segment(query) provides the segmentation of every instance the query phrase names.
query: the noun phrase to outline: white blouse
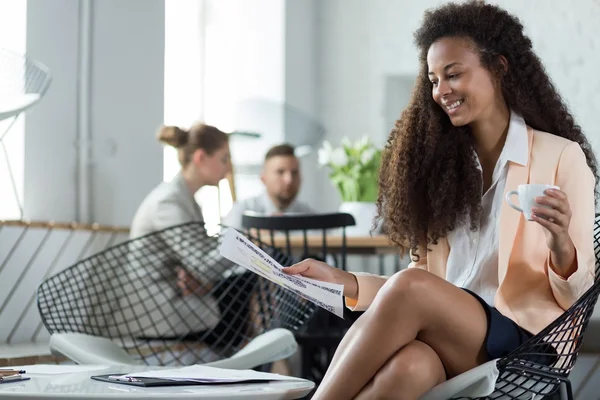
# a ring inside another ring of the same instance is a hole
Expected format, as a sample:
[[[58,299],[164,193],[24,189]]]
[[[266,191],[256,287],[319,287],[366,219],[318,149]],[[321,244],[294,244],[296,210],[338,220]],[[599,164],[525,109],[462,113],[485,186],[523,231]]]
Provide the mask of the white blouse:
[[[504,194],[509,162],[526,165],[528,161],[529,148],[526,123],[522,117],[511,111],[511,115],[506,140],[502,151],[493,171],[491,187],[482,195],[482,210],[480,226],[477,231],[471,232],[469,223],[455,228],[448,236],[450,251],[447,264],[446,279],[457,286],[468,289],[482,297],[489,305],[494,306],[495,295],[499,287],[498,276],[499,221],[501,207],[504,200]]]

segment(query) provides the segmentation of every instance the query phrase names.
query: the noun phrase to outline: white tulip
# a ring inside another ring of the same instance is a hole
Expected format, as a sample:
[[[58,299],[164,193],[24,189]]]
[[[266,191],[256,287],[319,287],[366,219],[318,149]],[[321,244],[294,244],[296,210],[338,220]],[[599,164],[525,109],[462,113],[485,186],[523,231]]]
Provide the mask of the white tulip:
[[[318,151],[318,161],[319,165],[323,166],[327,165],[330,161],[330,154],[326,149],[322,148],[321,147]]]
[[[347,136],[344,136],[341,141],[342,146],[351,148],[352,146],[352,144],[350,140]]]
[[[356,142],[355,147],[356,150],[360,150],[368,146],[369,142],[369,137],[366,135]]]
[[[326,140],[324,140],[322,146],[318,151],[318,163],[323,166],[328,164],[331,160],[331,154],[333,150],[330,142]]]
[[[330,160],[332,164],[337,166],[342,167],[346,166],[348,162],[348,158],[346,153],[344,149],[342,148],[337,148],[331,153],[331,157]]]
[[[373,148],[367,148],[361,155],[360,160],[361,164],[365,165],[370,162],[373,158],[376,152],[377,151]]]

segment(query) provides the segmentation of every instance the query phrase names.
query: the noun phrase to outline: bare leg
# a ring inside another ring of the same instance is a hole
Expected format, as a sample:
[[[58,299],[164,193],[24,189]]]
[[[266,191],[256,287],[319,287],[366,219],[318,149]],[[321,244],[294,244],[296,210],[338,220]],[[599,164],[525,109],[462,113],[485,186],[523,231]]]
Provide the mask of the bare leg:
[[[418,339],[407,344],[388,360],[369,383],[361,391],[355,400],[392,399],[401,400],[419,398],[437,384],[442,383],[446,378],[443,364],[435,351],[429,346]]]
[[[487,320],[485,312],[478,300],[461,289],[429,272],[417,269],[409,269],[393,275],[382,288],[369,308],[353,325],[343,339],[321,384],[315,394],[314,399],[350,399],[355,397],[385,363],[407,344],[417,339],[428,345],[435,351],[442,362],[449,378],[468,370],[487,361],[484,344],[487,328]]]

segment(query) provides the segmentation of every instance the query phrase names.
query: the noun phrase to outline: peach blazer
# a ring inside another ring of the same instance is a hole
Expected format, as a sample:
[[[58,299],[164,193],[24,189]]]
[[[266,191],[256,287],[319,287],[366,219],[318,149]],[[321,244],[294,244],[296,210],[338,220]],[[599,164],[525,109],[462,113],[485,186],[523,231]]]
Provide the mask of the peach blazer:
[[[516,189],[521,183],[557,184],[568,196],[572,215],[569,232],[576,249],[577,270],[566,279],[557,274],[549,265],[549,253],[543,229],[539,224],[527,221],[522,214],[514,210],[504,201],[500,214],[499,254],[498,259],[499,288],[495,300],[495,306],[501,313],[532,333],[537,333],[559,316],[577,300],[593,284],[595,259],[593,244],[593,228],[595,212],[594,187],[595,180],[578,143],[528,127],[529,157],[525,166],[514,163],[509,163],[505,192]],[[356,273],[359,290],[357,299],[346,298],[346,304],[352,311],[365,311],[372,302],[380,288],[385,284],[387,277],[363,273]],[[431,251],[425,257],[421,256],[418,262],[413,262],[408,266],[421,268],[442,277],[446,278],[446,266],[450,248],[447,239],[441,239],[437,245],[430,245]]]

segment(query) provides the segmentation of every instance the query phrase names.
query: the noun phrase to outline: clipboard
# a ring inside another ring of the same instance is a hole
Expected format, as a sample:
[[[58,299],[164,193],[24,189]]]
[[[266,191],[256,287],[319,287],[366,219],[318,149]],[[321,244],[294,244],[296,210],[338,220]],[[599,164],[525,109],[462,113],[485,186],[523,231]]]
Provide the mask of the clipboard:
[[[212,386],[229,385],[255,383],[263,383],[268,382],[265,380],[249,380],[238,382],[200,382],[194,381],[176,380],[153,378],[130,378],[126,380],[122,379],[116,379],[116,374],[105,374],[103,375],[99,375],[91,376],[91,379],[98,381],[128,385],[140,387],[188,386]]]

